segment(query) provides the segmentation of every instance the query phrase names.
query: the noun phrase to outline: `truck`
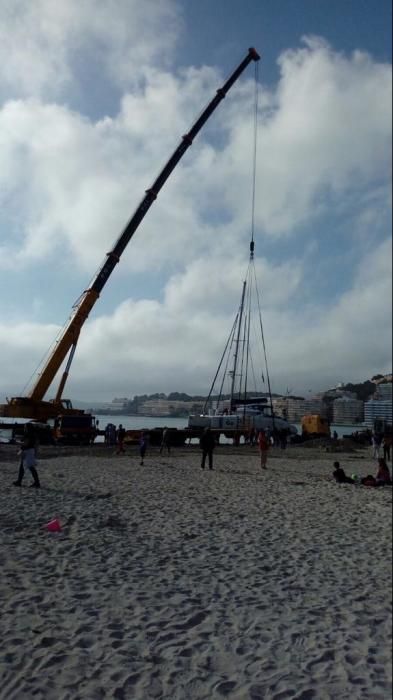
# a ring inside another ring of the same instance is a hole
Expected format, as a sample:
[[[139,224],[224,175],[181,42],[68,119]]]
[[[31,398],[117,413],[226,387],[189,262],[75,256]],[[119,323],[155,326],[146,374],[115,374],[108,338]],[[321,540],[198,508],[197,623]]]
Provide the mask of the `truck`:
[[[179,144],[151,186],[145,190],[145,195],[112,249],[107,255],[91,284],[81,295],[72,308],[71,316],[63,328],[41,371],[27,396],[12,397],[6,404],[0,405],[0,416],[8,417],[31,418],[41,421],[46,421],[61,415],[82,416],[84,412],[73,407],[71,402],[63,398],[63,393],[82,328],[99,297],[109,277],[118,263],[123,252],[172,172],[210,116],[224,98],[229,90],[250,63],[259,61],[260,57],[255,48],[250,48],[247,54],[222,87],[217,90],[215,95],[187,133],[183,135]],[[46,401],[45,397],[57,374],[66,359],[66,364],[54,399]]]
[[[57,416],[54,422],[53,435],[55,443],[59,444],[76,445],[88,445],[93,443],[98,433],[95,417],[90,414],[81,415],[77,414],[73,415],[67,414]]]

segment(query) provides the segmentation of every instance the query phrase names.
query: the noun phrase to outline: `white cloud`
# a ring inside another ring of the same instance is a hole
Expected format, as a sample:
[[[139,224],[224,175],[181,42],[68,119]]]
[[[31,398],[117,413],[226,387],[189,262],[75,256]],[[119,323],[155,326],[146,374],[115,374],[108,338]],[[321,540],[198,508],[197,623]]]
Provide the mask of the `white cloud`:
[[[218,267],[216,258],[208,259],[201,258],[188,264],[184,273],[175,275],[170,279],[166,287],[165,300],[167,307],[177,314],[187,315],[187,308],[209,309],[209,314],[221,313],[233,314],[239,304],[243,280],[245,279],[247,262],[244,258],[240,260],[226,254]],[[277,266],[269,265],[267,260],[259,259],[254,263],[259,292],[265,308],[270,309],[277,309],[289,302],[302,280],[303,274],[302,264],[297,261],[291,260]]]
[[[362,261],[356,270],[353,284],[338,302],[324,308],[316,303],[291,315],[281,313],[278,317],[266,319],[267,337],[271,339],[270,346],[277,364],[275,375],[279,382],[282,374],[290,374],[286,367],[293,371],[289,381],[303,391],[308,381],[312,387],[325,388],[340,381],[363,381],[378,372],[387,372],[391,370],[392,345],[391,328],[392,321],[391,314],[392,283],[391,266],[391,241],[387,239]]]
[[[66,394],[82,397],[110,399],[115,394],[129,395],[159,391],[183,390],[196,393],[208,389],[228,337],[240,297],[240,287],[236,284],[238,295],[232,309],[228,308],[227,294],[234,300],[233,284],[228,283],[225,265],[215,280],[209,274],[209,264],[200,269],[208,273],[200,285],[198,265],[192,264],[185,274],[169,281],[164,301],[125,301],[109,316],[102,316],[87,323],[81,336]],[[388,371],[391,358],[391,318],[386,317],[386,307],[380,300],[391,298],[390,241],[385,241],[357,270],[353,287],[344,295],[338,304],[325,309],[323,315],[317,303],[295,313],[284,303],[299,284],[300,268],[290,271],[291,261],[271,272],[269,282],[279,275],[282,299],[262,295],[262,312],[273,391],[284,391],[287,385],[299,392],[324,388],[341,380],[363,381],[377,371]],[[28,354],[31,360],[23,365],[31,372],[49,343],[53,327],[17,325],[0,328],[3,364],[10,366],[10,375],[4,385],[9,392],[16,381],[20,381],[20,364],[11,361]],[[26,339],[33,337],[34,344]]]
[[[34,4],[27,0],[0,0],[0,59],[2,67],[0,82],[0,94],[7,92],[13,96],[63,96],[66,90],[74,90],[88,64],[94,63],[101,76],[121,85],[133,84],[141,69],[154,62],[167,63],[171,56],[182,25],[178,6],[171,0],[144,0],[143,4],[135,0],[108,0],[104,3],[93,0],[69,0],[61,3],[50,0],[35,0]]]
[[[323,40],[305,39],[305,48],[284,52],[279,59],[281,78],[274,93],[266,94],[261,126],[258,133],[258,153],[257,190],[258,194],[257,223],[267,234],[292,235],[297,227],[326,211],[327,207],[337,203],[352,191],[365,192],[377,179],[389,177],[391,158],[391,121],[392,107],[391,66],[376,64],[369,55],[357,51],[350,57],[335,53]],[[218,165],[218,177],[222,178],[225,171],[233,171],[237,174],[226,187],[227,198],[238,208],[244,207],[244,201],[248,198],[249,176],[247,168],[247,122],[235,113],[239,106],[236,102],[230,113],[232,120],[232,142]]]
[[[186,71],[176,77],[156,70],[147,71],[145,88],[125,95],[119,116],[93,123],[62,106],[32,100],[7,103],[0,113],[0,155],[5,163],[3,187],[9,200],[16,202],[26,240],[17,258],[46,256],[54,246],[68,245],[77,263],[92,271],[139,202],[191,122],[191,115],[214,94],[213,87],[223,80],[210,69]],[[356,54],[349,58],[338,55],[322,43],[308,43],[306,48],[284,54],[280,60],[282,77],[272,101],[276,109],[261,121],[258,139],[260,156],[258,160],[256,223],[264,232],[288,236],[297,232],[300,225],[315,220],[332,205],[343,206],[342,197],[357,191],[359,198],[389,172],[390,152],[391,76],[389,67],[375,64],[368,55]],[[214,125],[221,128],[226,144],[220,148],[204,142],[203,132],[179,165],[143,223],[143,232],[133,242],[133,254],[127,252],[125,258],[132,269],[166,265],[169,260],[178,262],[186,239],[190,255],[214,244],[214,235],[222,236],[222,227],[205,223],[212,211],[220,210],[227,223],[225,241],[242,241],[250,219],[252,134],[250,109],[252,90],[251,83],[218,110]]]

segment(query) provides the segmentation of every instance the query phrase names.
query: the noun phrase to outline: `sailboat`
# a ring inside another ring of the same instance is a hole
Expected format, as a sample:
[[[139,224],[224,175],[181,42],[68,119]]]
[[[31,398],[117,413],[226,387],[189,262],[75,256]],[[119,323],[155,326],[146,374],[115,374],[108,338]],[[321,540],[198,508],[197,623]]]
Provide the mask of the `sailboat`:
[[[258,288],[254,257],[255,244],[253,238],[250,243],[250,257],[246,276],[243,282],[239,307],[201,415],[190,415],[188,421],[188,428],[194,430],[209,427],[218,433],[223,433],[226,437],[247,438],[252,431],[257,432],[262,429],[273,435],[284,434],[288,436],[297,434],[297,427],[274,413],[261,311],[260,296]],[[266,388],[263,392],[261,384],[266,384]]]

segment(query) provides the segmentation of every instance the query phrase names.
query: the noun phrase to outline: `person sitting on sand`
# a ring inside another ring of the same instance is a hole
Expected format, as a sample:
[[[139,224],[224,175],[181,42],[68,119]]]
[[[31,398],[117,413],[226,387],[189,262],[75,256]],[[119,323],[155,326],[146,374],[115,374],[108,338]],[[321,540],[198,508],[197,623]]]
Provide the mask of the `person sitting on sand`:
[[[385,458],[378,458],[378,468],[376,476],[376,481],[378,486],[381,485],[391,485],[392,483],[390,472],[387,464]]]
[[[267,469],[267,459],[268,451],[270,447],[270,443],[268,438],[264,430],[260,430],[258,437],[258,445],[260,453],[260,463],[261,469]]]
[[[344,470],[340,465],[339,461],[335,461],[333,465],[334,467],[333,476],[336,482],[339,483],[349,483],[353,484],[356,482],[352,478],[346,475]]]
[[[377,482],[374,476],[370,474],[366,475],[368,476],[362,478],[361,480],[361,484],[368,487],[375,487],[377,486]]]

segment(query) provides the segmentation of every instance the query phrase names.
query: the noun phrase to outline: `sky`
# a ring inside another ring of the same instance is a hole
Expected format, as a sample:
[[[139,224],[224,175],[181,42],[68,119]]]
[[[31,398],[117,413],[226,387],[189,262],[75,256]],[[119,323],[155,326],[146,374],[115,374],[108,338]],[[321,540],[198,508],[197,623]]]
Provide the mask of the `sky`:
[[[344,382],[361,382],[392,369],[391,109],[392,101],[391,2],[362,0],[180,0],[68,0],[64,4],[45,0],[0,0],[0,398],[25,395],[34,384],[36,373],[71,312],[73,305],[90,283],[155,178],[205,106],[254,45],[262,60],[250,64],[208,121],[173,172],[125,250],[82,329],[64,396],[77,401],[111,401],[114,397],[178,391],[201,395],[208,392],[236,314],[247,266],[252,227],[271,390],[305,396]],[[47,399],[55,395],[59,376],[48,390]],[[252,207],[255,138],[255,203]],[[257,94],[257,127],[253,130]]]

